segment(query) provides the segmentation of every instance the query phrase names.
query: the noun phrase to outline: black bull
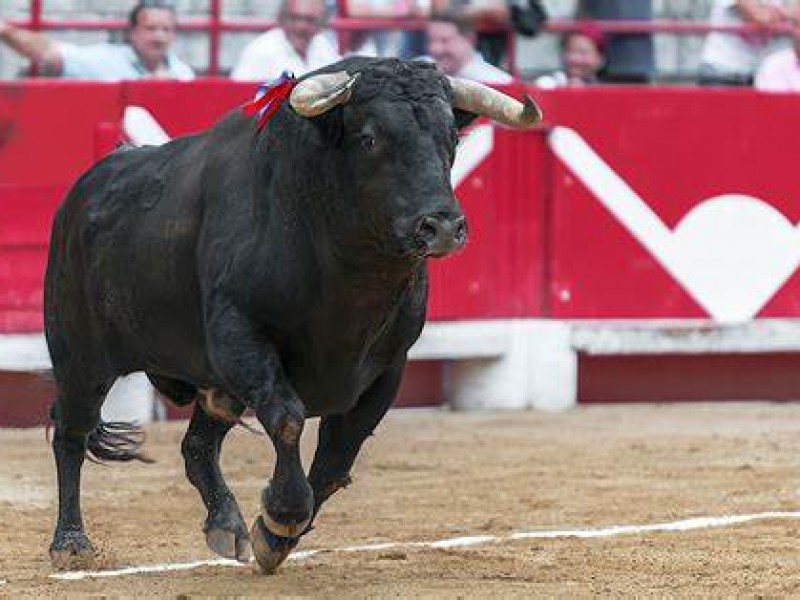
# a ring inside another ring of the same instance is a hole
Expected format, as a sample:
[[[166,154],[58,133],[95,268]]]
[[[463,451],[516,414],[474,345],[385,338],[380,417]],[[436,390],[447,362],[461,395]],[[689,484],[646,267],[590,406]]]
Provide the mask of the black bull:
[[[480,114],[518,128],[532,126],[541,116],[528,97],[523,104],[483,86],[447,78],[427,63],[349,59],[304,78],[262,130],[239,109],[205,133],[181,138],[158,148],[120,149],[96,165],[77,182],[55,215],[45,286],[45,328],[59,394],[52,410],[60,510],[50,553],[55,566],[69,568],[89,564],[95,552],[84,531],[79,501],[81,467],[86,455],[102,460],[142,459],[133,426],[100,421],[100,408],[113,381],[122,374],[144,370],[158,389],[178,404],[197,403],[182,445],[187,475],[209,511],[204,530],[210,549],[224,556],[248,561],[252,549],[265,572],[274,570],[307,530],[324,500],[349,481],[349,473],[360,447],[385,414],[396,394],[408,351],[423,327],[427,293],[426,258],[450,253],[465,244],[466,226],[449,181],[459,127]],[[261,498],[262,511],[250,532],[220,471],[219,452],[224,437],[246,408],[252,409],[277,451],[274,473]],[[321,416],[318,446],[307,477],[297,448],[306,417]]]

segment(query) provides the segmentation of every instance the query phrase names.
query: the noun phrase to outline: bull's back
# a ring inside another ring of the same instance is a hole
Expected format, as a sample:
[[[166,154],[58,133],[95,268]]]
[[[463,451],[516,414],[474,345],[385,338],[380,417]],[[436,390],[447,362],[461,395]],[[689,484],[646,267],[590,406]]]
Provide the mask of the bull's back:
[[[202,216],[198,155],[201,138],[183,138],[163,147],[119,150],[90,169],[75,185],[59,209],[54,222],[46,285],[48,330],[58,329],[60,337],[88,337],[116,359],[122,369],[141,368],[140,362],[151,362],[161,354],[169,353],[179,340],[186,355],[200,324],[194,254],[198,225]]]

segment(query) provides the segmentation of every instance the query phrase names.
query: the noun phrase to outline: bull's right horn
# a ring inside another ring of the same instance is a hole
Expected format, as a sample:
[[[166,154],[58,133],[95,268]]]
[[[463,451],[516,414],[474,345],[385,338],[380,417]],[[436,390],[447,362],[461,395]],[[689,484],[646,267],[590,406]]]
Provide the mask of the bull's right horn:
[[[542,118],[542,112],[539,107],[530,97],[526,95],[523,103],[486,85],[477,82],[454,77],[448,77],[453,91],[455,107],[479,115],[485,116],[499,123],[520,129],[530,128],[538,124]]]
[[[351,77],[345,70],[333,73],[320,74],[305,79],[296,85],[290,96],[290,104],[296,113],[305,117],[313,117],[323,114],[338,105],[346,103],[350,98],[353,87],[359,76],[358,72]]]

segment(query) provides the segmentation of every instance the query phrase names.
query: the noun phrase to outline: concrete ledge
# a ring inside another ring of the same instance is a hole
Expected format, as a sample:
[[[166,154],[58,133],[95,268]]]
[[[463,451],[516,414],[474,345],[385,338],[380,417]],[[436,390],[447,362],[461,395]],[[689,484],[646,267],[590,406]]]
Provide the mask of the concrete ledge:
[[[593,355],[623,355],[731,353],[777,353],[800,352],[800,320],[780,319],[761,319],[739,324],[722,324],[708,320],[588,321],[570,321],[572,331],[570,343],[575,351]]]
[[[603,356],[800,353],[800,319],[764,319],[741,324],[721,324],[705,320],[585,320],[563,321],[540,319],[499,319],[475,321],[428,322],[418,342],[409,351],[409,359],[446,361],[443,384],[445,396],[454,408],[464,410],[533,408],[560,411],[577,403],[578,355]],[[148,420],[155,409],[152,389],[142,373],[119,380],[103,410],[106,418]],[[43,334],[29,335],[0,335],[0,370],[26,372],[50,369],[50,363]]]
[[[452,407],[465,410],[534,408],[549,410],[561,410],[577,404],[578,357],[581,353],[590,356],[629,356],[800,353],[800,319],[762,319],[740,324],[722,324],[707,320],[579,320],[565,321],[522,319],[436,323],[428,323],[419,341],[410,354],[412,358],[434,352],[437,358],[452,360],[446,373],[445,390]]]
[[[0,335],[0,371],[17,371],[21,372],[42,371],[50,369],[51,365],[49,354],[43,334],[21,334],[17,335]]]
[[[502,357],[509,351],[511,340],[511,329],[508,321],[454,321],[450,322],[427,322],[420,337],[408,354],[410,360],[426,360],[494,358]]]
[[[577,356],[570,346],[570,326],[562,321],[526,319],[504,320],[441,322],[429,322],[418,341],[408,354],[411,359],[432,357],[450,360],[445,376],[445,393],[453,408],[464,410],[537,408],[548,410],[560,410],[575,404],[577,395]]]
[[[119,378],[111,389],[102,409],[103,418],[112,421],[132,421],[143,423],[151,421],[156,407],[154,391],[144,373],[135,373]],[[44,335],[40,334],[17,334],[13,335],[0,335],[0,371],[27,373],[48,370],[52,367]]]

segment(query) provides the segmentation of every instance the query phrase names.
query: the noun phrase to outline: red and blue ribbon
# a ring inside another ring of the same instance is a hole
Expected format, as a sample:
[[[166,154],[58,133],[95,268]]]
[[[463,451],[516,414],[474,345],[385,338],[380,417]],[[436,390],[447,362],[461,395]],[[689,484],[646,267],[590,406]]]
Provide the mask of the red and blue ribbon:
[[[243,110],[247,116],[253,116],[258,115],[258,130],[261,130],[290,94],[297,82],[292,73],[288,71],[284,71],[280,78],[272,82],[263,84],[259,87],[254,100],[244,105]]]

